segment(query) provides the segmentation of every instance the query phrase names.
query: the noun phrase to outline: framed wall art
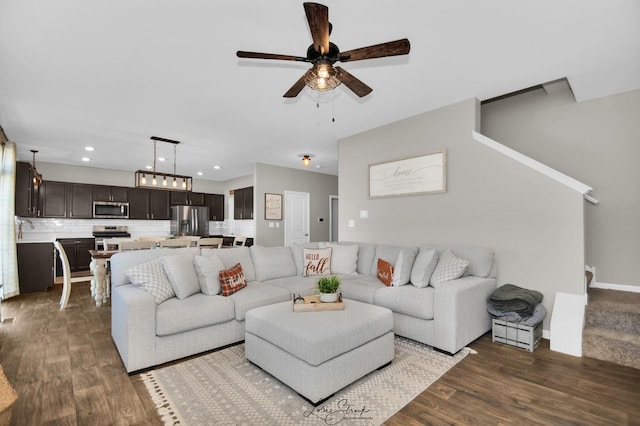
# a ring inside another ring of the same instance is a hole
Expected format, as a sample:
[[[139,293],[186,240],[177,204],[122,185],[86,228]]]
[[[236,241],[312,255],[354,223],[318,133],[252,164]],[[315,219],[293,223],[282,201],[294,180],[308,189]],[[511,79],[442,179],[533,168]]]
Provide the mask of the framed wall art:
[[[265,220],[282,220],[282,194],[265,193]]]
[[[369,165],[369,197],[371,198],[446,192],[446,151],[438,151],[430,154]]]

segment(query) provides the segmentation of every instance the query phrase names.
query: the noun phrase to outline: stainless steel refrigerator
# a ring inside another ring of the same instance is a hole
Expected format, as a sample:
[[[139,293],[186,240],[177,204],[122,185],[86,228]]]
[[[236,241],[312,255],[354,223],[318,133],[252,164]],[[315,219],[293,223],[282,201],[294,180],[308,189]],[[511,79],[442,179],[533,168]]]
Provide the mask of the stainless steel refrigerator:
[[[194,236],[209,237],[209,208],[205,206],[176,205],[171,207],[170,226],[170,233],[174,236]]]

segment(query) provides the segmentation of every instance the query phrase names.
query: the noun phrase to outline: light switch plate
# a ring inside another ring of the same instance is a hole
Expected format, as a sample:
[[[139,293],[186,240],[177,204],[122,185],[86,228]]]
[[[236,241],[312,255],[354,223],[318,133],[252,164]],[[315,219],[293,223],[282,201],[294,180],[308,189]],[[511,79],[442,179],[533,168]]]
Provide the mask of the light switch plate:
[[[348,220],[348,227],[350,228],[354,228],[355,226],[355,221],[353,220]]]
[[[363,219],[367,219],[368,217],[368,210],[361,210],[360,213],[360,218]]]

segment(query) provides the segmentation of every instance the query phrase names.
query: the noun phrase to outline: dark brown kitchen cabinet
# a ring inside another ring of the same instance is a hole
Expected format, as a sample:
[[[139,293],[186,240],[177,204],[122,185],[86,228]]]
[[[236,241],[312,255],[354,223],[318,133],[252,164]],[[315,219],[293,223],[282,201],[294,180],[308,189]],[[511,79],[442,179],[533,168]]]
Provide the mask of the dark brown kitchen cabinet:
[[[129,201],[129,219],[148,219],[149,201],[148,194],[149,190],[140,188],[130,188],[128,193]]]
[[[238,220],[242,220],[253,219],[253,187],[249,187],[245,188],[237,189],[234,192],[234,219]]]
[[[59,218],[67,218],[67,184],[64,182],[48,181],[44,181],[41,186],[40,195],[40,211],[38,216],[42,217]]]
[[[100,185],[92,185],[93,197],[93,201],[120,202],[128,202],[128,192],[129,188],[125,187],[112,186]]]
[[[192,192],[190,193],[189,194],[189,204],[195,206],[204,206],[205,204],[205,193]]]
[[[170,218],[169,201],[169,191],[163,190],[135,188],[129,188],[129,219],[138,219],[167,220]]]
[[[44,291],[53,285],[54,279],[54,247],[52,243],[21,243],[17,245],[17,254],[19,285],[20,293],[27,293]]]
[[[190,192],[174,191],[170,191],[170,205],[186,205],[201,206],[205,205],[204,196],[206,195],[203,193]]]
[[[32,165],[26,162],[16,162],[16,179],[15,202],[15,215],[22,217],[33,217],[38,216],[39,204],[39,193],[40,187],[32,181],[34,176]]]
[[[149,213],[148,218],[155,220],[167,220],[170,218],[169,199],[169,191],[159,190],[149,190]]]
[[[68,196],[68,201],[67,218],[92,218],[93,203],[92,190],[92,185],[87,184],[69,183],[67,184]]]
[[[89,250],[95,249],[95,238],[64,238],[58,240],[64,249],[68,259],[71,271],[72,272],[87,271],[90,267],[91,257]],[[62,265],[59,257],[57,254],[56,261],[56,275],[61,276],[62,274]]]
[[[205,194],[205,204],[209,209],[209,220],[214,221],[224,221],[224,195],[220,194]]]

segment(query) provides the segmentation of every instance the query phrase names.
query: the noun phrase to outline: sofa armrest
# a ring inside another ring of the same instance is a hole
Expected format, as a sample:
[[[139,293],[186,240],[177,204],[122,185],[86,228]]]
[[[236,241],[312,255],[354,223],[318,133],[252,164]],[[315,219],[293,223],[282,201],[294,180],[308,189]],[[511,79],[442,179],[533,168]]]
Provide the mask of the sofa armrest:
[[[111,329],[112,337],[127,371],[131,372],[155,365],[156,314],[156,304],[152,295],[141,289],[129,284],[113,287],[111,302]]]
[[[496,278],[483,278],[472,276],[467,276],[441,284],[435,289],[434,310],[434,346],[439,349],[453,354],[491,329],[491,319],[486,307],[486,301],[496,287],[497,282]]]

